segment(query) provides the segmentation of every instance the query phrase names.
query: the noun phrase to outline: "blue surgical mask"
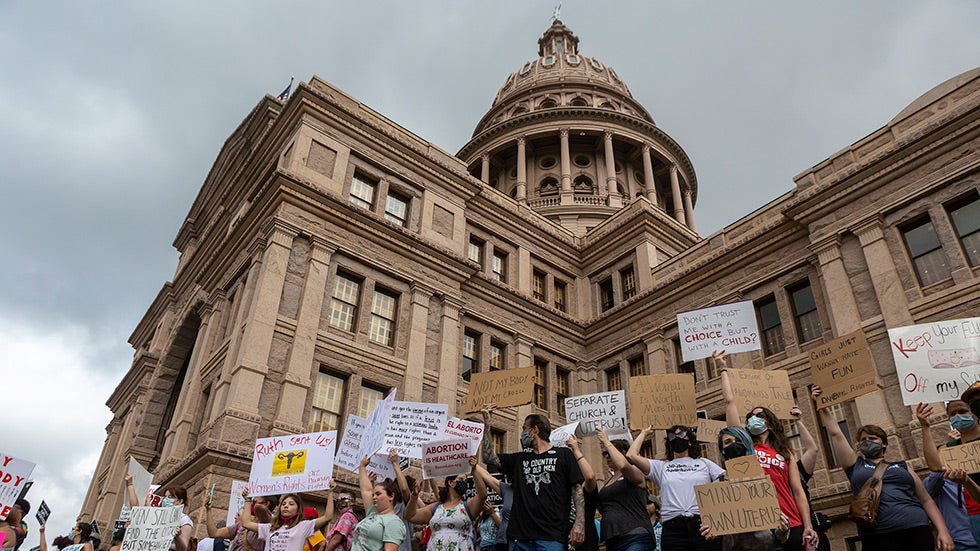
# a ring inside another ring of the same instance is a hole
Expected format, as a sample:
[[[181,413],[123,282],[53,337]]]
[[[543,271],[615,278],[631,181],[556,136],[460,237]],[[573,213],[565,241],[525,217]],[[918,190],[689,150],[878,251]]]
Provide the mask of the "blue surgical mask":
[[[163,497],[161,500],[161,507],[170,507],[174,505],[174,502],[172,498],[168,497]]]
[[[765,432],[768,428],[766,424],[765,420],[757,416],[752,416],[748,421],[746,427],[748,431],[753,435],[757,436]]]
[[[964,431],[973,428],[976,423],[975,418],[970,414],[959,414],[961,415],[956,415],[950,418],[950,425],[952,429],[959,431]]]

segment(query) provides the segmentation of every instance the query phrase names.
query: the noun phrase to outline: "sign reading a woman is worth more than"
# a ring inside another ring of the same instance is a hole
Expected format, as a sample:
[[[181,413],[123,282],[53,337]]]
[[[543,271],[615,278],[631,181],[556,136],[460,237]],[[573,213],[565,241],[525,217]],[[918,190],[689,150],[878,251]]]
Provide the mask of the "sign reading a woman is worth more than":
[[[466,413],[478,411],[486,404],[496,404],[497,408],[525,405],[532,402],[535,372],[535,367],[498,370],[472,374],[464,409]]]
[[[264,438],[256,440],[249,480],[249,494],[261,496],[303,492],[328,489],[331,480],[337,435],[336,430],[313,433]]]
[[[693,375],[688,373],[670,374],[635,376],[629,378],[629,415],[630,427],[634,429],[642,429],[651,425],[655,428],[666,429],[676,425],[694,426],[697,421],[694,380]]]

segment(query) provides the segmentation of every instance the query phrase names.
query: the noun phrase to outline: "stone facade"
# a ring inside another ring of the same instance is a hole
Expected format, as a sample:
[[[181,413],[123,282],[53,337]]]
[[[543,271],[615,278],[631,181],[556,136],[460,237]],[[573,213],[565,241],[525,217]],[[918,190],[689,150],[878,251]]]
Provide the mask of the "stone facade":
[[[889,459],[906,458],[923,469],[917,424],[902,400],[886,333],[888,327],[977,315],[980,298],[979,234],[963,235],[950,213],[980,202],[980,68],[954,78],[922,96],[882,128],[795,177],[796,188],[705,239],[694,230],[697,179],[685,153],[633,98],[611,68],[578,53],[578,38],[557,21],[539,41],[539,56],[509,78],[468,144],[455,156],[407,132],[318,77],[300,86],[285,104],[264,97],[226,141],[173,243],[182,255],[172,281],[165,284],[129,339],[136,352],[132,366],[107,402],[114,415],[81,515],[109,526],[124,501],[123,477],[129,455],[150,467],[158,483],[185,485],[193,519],[210,484],[218,483],[217,504],[225,503],[230,479],[246,479],[255,438],[342,427],[348,413],[365,412],[387,390],[398,387],[398,399],[447,403],[455,415],[468,386],[465,370],[538,366],[537,402],[496,416],[493,435],[505,451],[516,451],[519,419],[536,410],[562,425],[561,397],[627,387],[630,374],[694,372],[698,405],[714,418],[723,418],[718,373],[705,361],[680,361],[675,313],[736,300],[751,300],[767,312],[766,350],[734,356],[734,367],[787,370],[811,433],[820,434],[809,390],[808,350],[837,335],[864,328],[878,372],[878,389],[835,412],[852,431],[865,422],[879,424],[889,433]],[[843,518],[851,492],[824,441],[812,486],[815,506],[836,520],[832,533],[836,549],[845,549],[855,527]],[[913,257],[904,235],[928,222],[940,248]],[[337,469],[340,484],[354,484],[353,475]]]

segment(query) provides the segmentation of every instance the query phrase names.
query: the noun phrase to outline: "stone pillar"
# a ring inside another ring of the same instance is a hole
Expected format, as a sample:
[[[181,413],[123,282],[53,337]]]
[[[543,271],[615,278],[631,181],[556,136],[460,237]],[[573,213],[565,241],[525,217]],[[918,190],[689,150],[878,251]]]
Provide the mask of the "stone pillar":
[[[429,303],[434,291],[432,288],[414,281],[411,285],[411,304],[409,324],[410,328],[407,350],[406,369],[404,383],[404,400],[422,402],[424,372],[426,364],[425,357],[427,337],[427,325],[429,313]]]
[[[565,205],[570,205],[574,203],[574,191],[572,187],[570,154],[569,147],[569,128],[562,128],[560,131],[560,166],[561,188],[560,204]]]
[[[657,266],[658,262],[657,250],[655,244],[649,241],[644,241],[635,247],[637,271],[636,275],[637,281],[637,293],[642,292],[653,287],[654,283],[652,273],[652,269]]]
[[[880,220],[876,217],[852,229],[860,241],[877,298],[881,306],[883,319],[886,327],[898,327],[912,324],[913,320],[908,308],[908,304],[902,284],[890,252],[884,238]]]
[[[683,199],[685,216],[688,228],[695,232],[696,232],[696,227],[695,223],[691,190],[688,187],[683,194]]]
[[[658,206],[658,200],[656,191],[655,180],[652,166],[652,162],[649,145],[645,144],[642,147],[642,158],[644,173],[644,181],[646,188],[646,197],[654,206]]]
[[[448,415],[455,415],[457,404],[457,385],[459,366],[461,359],[459,347],[460,343],[460,312],[463,302],[460,298],[443,295],[442,300],[441,341],[439,369],[439,379],[435,403],[448,404]]]
[[[604,149],[604,153],[606,168],[606,184],[608,196],[608,205],[614,207],[618,207],[622,206],[622,197],[616,181],[615,163],[612,132],[608,131],[603,133]]]
[[[516,200],[520,202],[526,202],[527,191],[526,140],[523,136],[517,139],[517,187]]]
[[[520,246],[517,251],[517,290],[529,295],[531,292],[531,275],[532,269],[529,249]]]
[[[686,222],[680,189],[676,165],[670,165],[670,179],[673,207],[673,215],[676,221],[686,226]]]
[[[302,433],[307,432],[303,424],[307,394],[312,383],[313,361],[331,256],[336,250],[336,246],[314,236],[296,327],[286,371],[282,385],[273,435]]]
[[[516,355],[515,368],[522,368],[531,367],[534,365],[533,358],[532,349],[534,341],[523,335],[517,334],[514,339],[515,355]],[[518,407],[517,411],[518,437],[520,432],[520,427],[527,416],[536,412],[535,407],[533,403],[524,405]]]
[[[484,183],[489,184],[490,162],[489,154],[484,153],[481,158],[481,179]]]
[[[643,339],[646,346],[646,352],[649,369],[649,374],[667,374],[667,356],[664,348],[665,342],[664,335],[658,331]]]

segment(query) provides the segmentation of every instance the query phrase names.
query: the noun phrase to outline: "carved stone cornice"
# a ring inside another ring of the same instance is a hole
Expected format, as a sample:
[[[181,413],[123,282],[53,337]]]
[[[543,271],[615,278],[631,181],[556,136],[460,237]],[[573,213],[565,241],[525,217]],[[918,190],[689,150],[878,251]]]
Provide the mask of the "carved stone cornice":
[[[840,243],[840,236],[833,235],[807,247],[816,254],[820,265],[823,266],[841,258]]]
[[[861,246],[864,247],[883,238],[883,222],[878,215],[851,228],[851,230],[859,239]]]

